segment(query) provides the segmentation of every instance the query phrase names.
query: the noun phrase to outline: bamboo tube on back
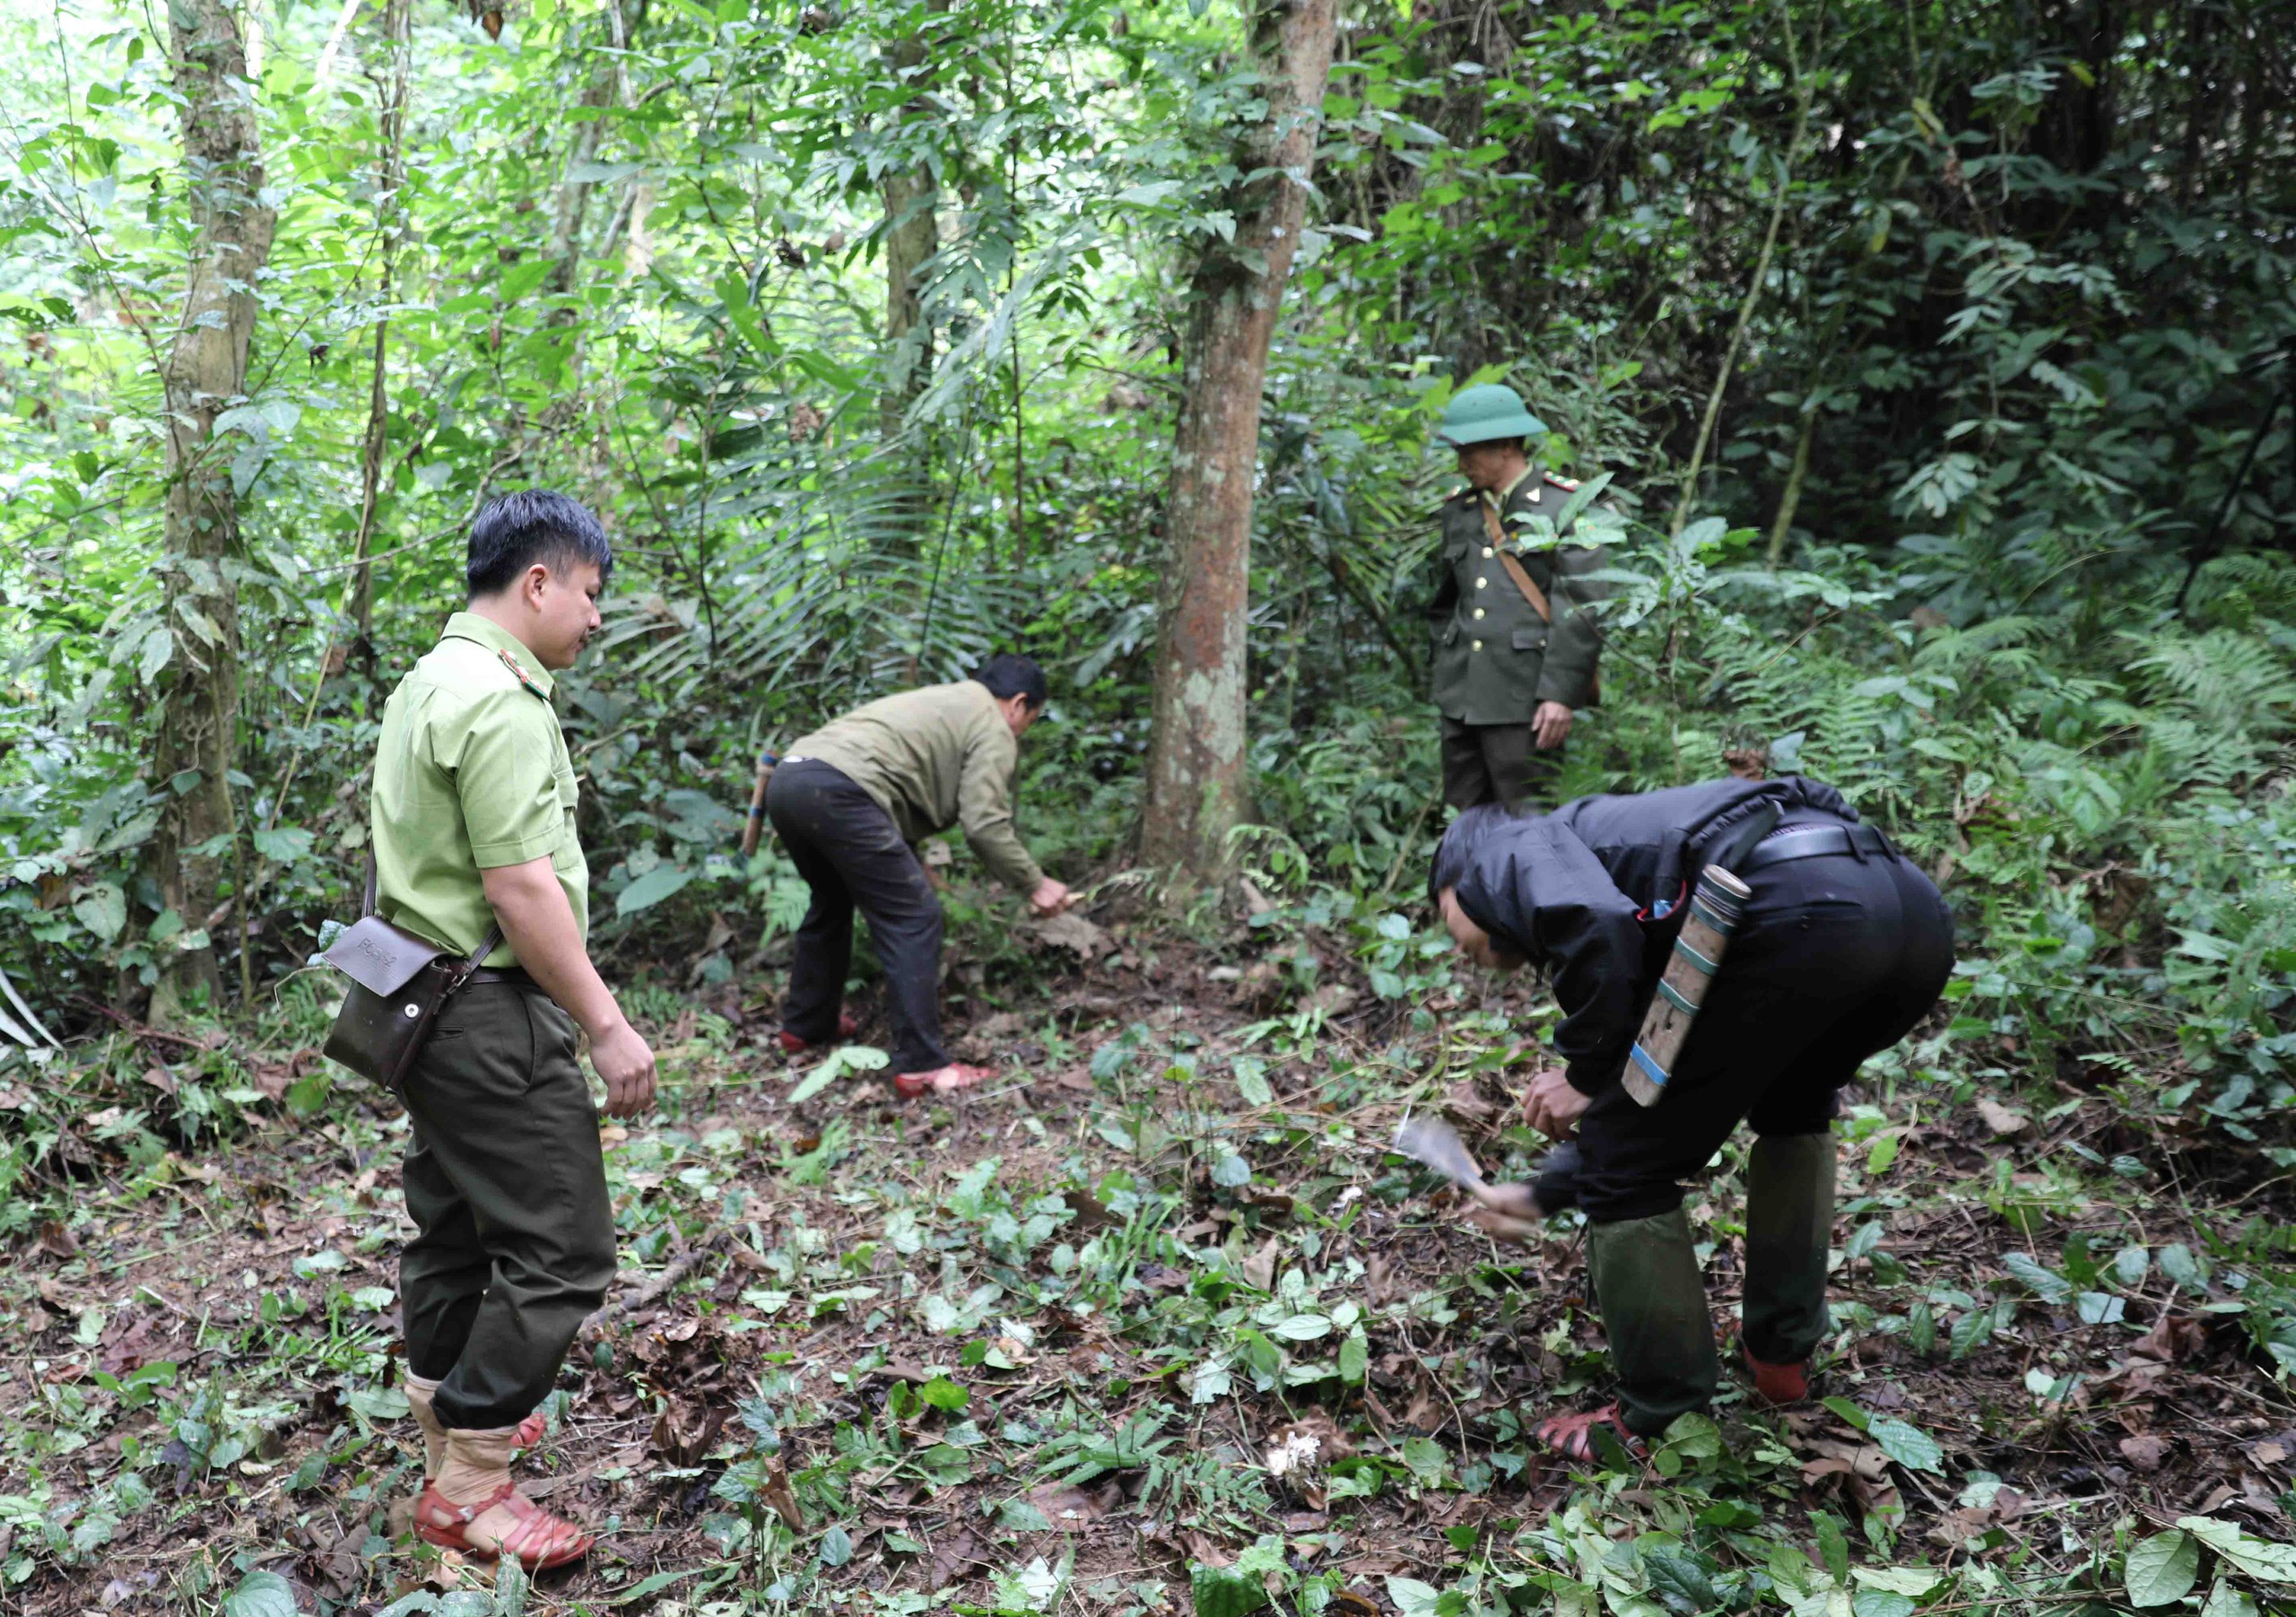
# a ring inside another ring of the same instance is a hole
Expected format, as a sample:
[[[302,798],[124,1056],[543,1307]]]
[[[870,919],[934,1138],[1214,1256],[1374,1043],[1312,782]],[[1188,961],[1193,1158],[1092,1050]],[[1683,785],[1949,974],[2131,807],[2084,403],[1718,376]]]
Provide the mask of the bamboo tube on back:
[[[1622,1080],[1632,1098],[1641,1106],[1652,1106],[1662,1097],[1682,1048],[1743,915],[1751,890],[1730,872],[1709,865],[1701,874],[1690,902],[1690,908],[1630,1055]]]

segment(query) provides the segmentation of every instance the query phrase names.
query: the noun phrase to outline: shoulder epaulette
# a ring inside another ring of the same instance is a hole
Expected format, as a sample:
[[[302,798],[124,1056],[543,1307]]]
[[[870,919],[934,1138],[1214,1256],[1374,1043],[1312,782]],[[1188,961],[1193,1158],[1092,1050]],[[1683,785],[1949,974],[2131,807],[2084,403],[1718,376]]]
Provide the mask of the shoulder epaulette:
[[[547,701],[549,697],[539,686],[535,684],[517,661],[508,650],[498,648],[498,656],[521,686],[537,697]]]
[[[1574,491],[1581,486],[1578,481],[1560,476],[1551,473],[1542,473],[1543,480],[1567,491]]]

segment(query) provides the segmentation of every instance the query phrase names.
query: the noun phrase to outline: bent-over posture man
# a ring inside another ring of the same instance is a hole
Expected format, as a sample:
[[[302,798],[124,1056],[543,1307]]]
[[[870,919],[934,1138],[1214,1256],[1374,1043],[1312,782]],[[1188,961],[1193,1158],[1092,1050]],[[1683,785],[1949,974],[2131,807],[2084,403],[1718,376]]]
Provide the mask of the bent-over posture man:
[[[608,539],[589,510],[561,494],[522,491],[491,501],[474,521],[467,552],[468,604],[387,700],[380,729],[371,802],[378,913],[393,924],[465,957],[499,924],[502,939],[468,987],[444,1005],[404,1086],[412,1134],[402,1184],[418,1232],[400,1258],[408,1396],[425,1440],[425,1482],[413,1520],[426,1541],[480,1556],[514,1555],[532,1569],[561,1564],[586,1552],[593,1537],[525,1499],[509,1476],[511,1451],[538,1442],[547,1426],[537,1412],[582,1321],[601,1303],[616,1266],[615,1239],[593,1101],[578,1058],[578,1023],[616,1116],[640,1112],[654,1095],[655,1059],[587,957],[587,865],[576,831],[577,780],[552,704],[552,672],[570,667],[601,620],[596,604],[613,563]]]
[[[1600,552],[1584,546],[1525,547],[1534,516],[1558,517],[1578,483],[1538,471],[1532,452],[1547,430],[1509,387],[1489,383],[1463,389],[1451,400],[1435,436],[1457,451],[1458,470],[1471,486],[1441,508],[1437,584],[1425,610],[1433,639],[1432,696],[1440,711],[1442,784],[1445,801],[1458,811],[1494,801],[1509,808],[1550,803],[1575,710],[1596,700],[1599,641],[1596,623],[1581,606],[1605,593],[1588,575],[1603,566]]]
[[[1836,1092],[1871,1056],[1900,1041],[1934,1005],[1953,965],[1952,918],[1935,886],[1828,785],[1788,776],[1768,782],[1726,780],[1640,795],[1582,797],[1545,816],[1518,819],[1493,806],[1461,815],[1438,847],[1431,884],[1454,940],[1470,956],[1502,970],[1528,962],[1549,971],[1562,1016],[1554,1042],[1568,1065],[1535,1074],[1526,1104],[1530,1123],[1552,1137],[1578,1136],[1578,1203],[1589,1221],[1588,1264],[1619,1382],[1616,1404],[1541,1423],[1541,1441],[1572,1458],[1592,1457],[1591,1429],[1608,1425],[1631,1450],[1710,1398],[1720,1371],[1680,1182],[1702,1169],[1741,1119],[1751,1122],[1741,1350],[1761,1397],[1785,1404],[1807,1396],[1808,1361],[1829,1327],[1824,1295],[1834,1197]],[[1618,1082],[1698,878],[1710,860],[1739,875],[1752,894],[1660,1100],[1646,1109]],[[1534,1227],[1477,1209],[1476,1221],[1496,1235],[1525,1239]]]
[[[911,844],[960,822],[973,852],[1040,916],[1057,913],[1068,900],[1068,889],[1043,874],[1013,827],[1013,793],[1018,740],[1043,710],[1049,692],[1042,668],[1027,656],[1000,653],[967,680],[911,691],[866,704],[794,743],[772,773],[767,794],[767,815],[812,891],[812,902],[796,935],[779,1041],[793,1055],[856,1030],[841,1010],[857,906],[867,922],[886,982],[895,1041],[890,1067],[899,1093],[909,1098],[966,1089],[995,1075],[992,1069],[953,1062],[942,1045],[937,1003],[942,908]]]

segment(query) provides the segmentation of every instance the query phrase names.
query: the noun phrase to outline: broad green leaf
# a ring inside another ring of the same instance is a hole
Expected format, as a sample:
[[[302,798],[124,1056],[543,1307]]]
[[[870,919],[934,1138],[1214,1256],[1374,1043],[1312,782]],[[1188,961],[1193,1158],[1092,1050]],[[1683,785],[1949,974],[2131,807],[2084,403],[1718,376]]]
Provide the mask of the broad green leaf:
[[[793,1105],[810,1100],[850,1073],[880,1070],[889,1065],[890,1056],[882,1049],[860,1044],[839,1047],[809,1071],[793,1089],[786,1100]]]
[[[1430,1483],[1440,1482],[1449,1473],[1448,1456],[1440,1444],[1426,1437],[1414,1437],[1405,1439],[1400,1455],[1405,1465],[1421,1482]]]
[[[292,1586],[279,1573],[259,1569],[248,1573],[223,1600],[223,1617],[300,1617]]]
[[[1416,1579],[1391,1575],[1385,1579],[1388,1599],[1399,1617],[1435,1617],[1441,1593],[1432,1586]]]
[[[1874,1417],[1866,1431],[1888,1457],[1909,1469],[1943,1474],[1944,1451],[1939,1444],[1918,1427],[1895,1417]]]
[[[2213,1586],[2201,1611],[2200,1617],[2260,1617],[2256,1599],[2220,1578]]]
[[[1292,1341],[1308,1341],[1318,1339],[1330,1334],[1333,1327],[1331,1320],[1326,1316],[1303,1313],[1289,1317],[1270,1327],[1272,1334]]]
[[[174,639],[172,630],[163,624],[153,628],[146,634],[139,652],[139,677],[145,683],[151,683],[167,665],[174,652]]]
[[[1853,1598],[1854,1617],[1911,1617],[1919,1609],[1918,1603],[1911,1596],[1893,1591],[1866,1587],[1857,1592]]]
[[[2192,1535],[2183,1531],[2172,1531],[2141,1540],[2128,1550],[2124,1572],[2125,1586],[2132,1604],[2140,1607],[2164,1605],[2182,1599],[2196,1582],[2199,1562],[2199,1545]]]
[[[1653,1591],[1663,1596],[1671,1595],[1686,1603],[1690,1611],[1701,1612],[1714,1607],[1719,1599],[1708,1568],[1688,1552],[1654,1547],[1642,1552],[1641,1561]]]
[[[2001,1260],[2004,1269],[2047,1302],[2062,1303],[2072,1296],[2074,1289],[2069,1282],[2023,1252],[2013,1251],[2004,1255]]]
[[[666,864],[658,865],[632,880],[616,897],[617,917],[624,917],[640,912],[676,894],[694,880],[697,873],[683,865]]]
[[[125,894],[120,888],[111,882],[96,882],[90,885],[72,902],[73,915],[93,935],[107,944],[115,940],[124,928],[126,917]]]
[[[1259,1058],[1239,1055],[1231,1061],[1231,1072],[1239,1093],[1248,1105],[1257,1108],[1271,1105],[1275,1098],[1266,1077],[1266,1064]]]
[[[2296,1585],[2296,1547],[2250,1535],[2236,1525],[2211,1517],[2188,1516],[2179,1519],[2176,1526],[2212,1549],[2239,1571],[2254,1578],[2282,1584]]]
[[[315,839],[312,832],[301,827],[279,827],[267,830],[257,830],[252,833],[252,842],[257,853],[274,863],[284,864],[304,856],[311,851]]]
[[[1852,1569],[1854,1581],[1868,1587],[1916,1597],[1926,1595],[1948,1575],[1928,1568],[1875,1568],[1859,1567]]]
[[[1213,1568],[1197,1563],[1190,1566],[1190,1585],[1195,1617],[1242,1617],[1268,1604],[1269,1597],[1260,1579],[1231,1568]]]
[[[2208,1278],[2205,1264],[2182,1243],[2174,1243],[2161,1248],[2155,1256],[2159,1267],[2173,1282],[2188,1291],[2205,1294],[2208,1290]]]

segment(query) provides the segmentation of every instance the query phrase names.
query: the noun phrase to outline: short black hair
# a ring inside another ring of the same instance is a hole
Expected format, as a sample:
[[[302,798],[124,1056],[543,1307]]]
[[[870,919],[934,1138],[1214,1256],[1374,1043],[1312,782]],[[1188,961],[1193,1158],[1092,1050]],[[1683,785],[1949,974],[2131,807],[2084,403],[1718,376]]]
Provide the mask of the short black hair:
[[[1441,892],[1458,886],[1472,868],[1484,844],[1509,822],[1525,816],[1500,803],[1485,803],[1463,811],[1442,834],[1431,864],[1428,892],[1431,904],[1439,911]],[[1486,925],[1481,917],[1470,917],[1480,925]]]
[[[1044,670],[1035,660],[1015,653],[995,653],[969,677],[985,686],[1001,701],[1015,695],[1022,696],[1029,709],[1040,709],[1048,702],[1048,683]]]
[[[471,598],[499,593],[536,561],[558,569],[588,561],[598,568],[602,585],[610,578],[613,565],[612,544],[596,516],[579,501],[560,492],[523,489],[491,499],[474,519],[468,537],[465,576]]]

